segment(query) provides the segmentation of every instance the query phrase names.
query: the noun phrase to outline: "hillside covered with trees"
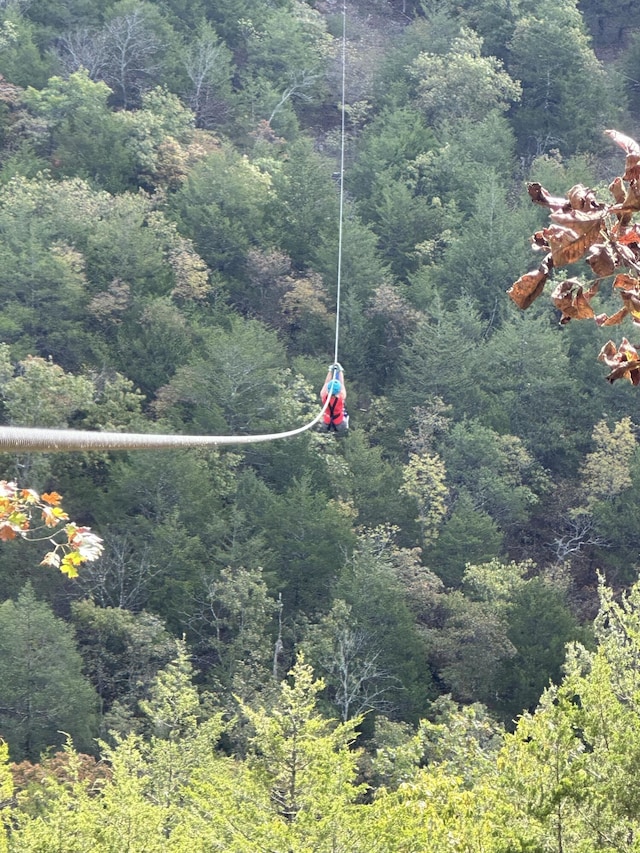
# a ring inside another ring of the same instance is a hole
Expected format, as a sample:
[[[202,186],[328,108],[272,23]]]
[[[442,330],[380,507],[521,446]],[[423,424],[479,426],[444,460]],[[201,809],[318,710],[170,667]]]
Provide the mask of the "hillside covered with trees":
[[[74,575],[43,564],[44,543],[0,536],[0,853],[107,851],[481,851],[487,853],[640,851],[638,791],[640,418],[634,382],[608,382],[598,354],[613,334],[633,340],[635,302],[617,330],[602,322],[574,322],[576,299],[595,272],[604,286],[589,295],[594,314],[613,318],[621,303],[610,283],[620,265],[638,270],[634,247],[613,258],[611,269],[564,254],[573,285],[568,302],[516,305],[506,291],[543,258],[531,252],[560,239],[526,184],[561,199],[577,184],[624,206],[608,184],[625,170],[624,140],[640,139],[640,4],[628,0],[348,0],[292,0],[4,0],[0,10],[0,424],[87,430],[220,435],[273,433],[301,425],[313,418],[334,345],[340,216],[343,26],[346,22],[345,150],[340,342],[351,428],[342,439],[313,430],[286,440],[208,450],[0,454],[0,479],[63,500],[74,522],[101,535],[105,549]],[[560,281],[548,264],[534,286]],[[636,247],[630,216],[624,246]]]

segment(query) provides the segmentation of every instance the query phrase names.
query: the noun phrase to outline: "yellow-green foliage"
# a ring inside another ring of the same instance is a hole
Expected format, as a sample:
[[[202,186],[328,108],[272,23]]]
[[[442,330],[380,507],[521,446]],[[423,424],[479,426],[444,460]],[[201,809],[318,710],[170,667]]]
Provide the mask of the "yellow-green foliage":
[[[4,824],[6,815],[8,810],[7,805],[11,799],[13,791],[12,778],[8,766],[8,746],[5,742],[0,742],[0,853],[7,853],[8,849],[6,833]]]
[[[278,851],[301,853],[484,853],[638,851],[640,770],[640,682],[637,663],[640,655],[640,584],[619,602],[603,584],[596,628],[598,647],[592,652],[577,644],[569,650],[564,680],[546,691],[534,713],[524,713],[512,735],[499,732],[479,708],[462,711],[449,701],[443,724],[426,723],[385,754],[385,784],[367,789],[358,774],[366,765],[354,744],[358,720],[340,724],[325,718],[316,704],[324,686],[301,657],[276,691],[259,706],[240,705],[246,751],[237,756],[222,753],[217,746],[225,726],[220,715],[207,716],[190,681],[190,664],[181,646],[175,661],[159,676],[146,709],[156,732],[145,738],[133,734],[105,751],[106,773],[83,774],[79,757],[68,747],[66,763],[50,764],[38,789],[38,808],[32,808],[33,791],[22,788],[8,818],[12,789],[6,763],[7,748],[0,745],[0,788],[8,839],[0,834],[0,853],[190,853]],[[394,750],[403,768],[394,774]]]
[[[437,454],[421,453],[412,453],[408,462],[403,471],[403,483],[401,491],[416,501],[418,508],[418,515],[417,520],[421,523],[423,544],[427,546],[437,539],[439,527],[446,513],[446,501],[448,494],[448,489],[445,483],[445,477],[446,473],[444,463]]]
[[[632,485],[630,466],[637,444],[630,418],[626,417],[614,425],[612,431],[607,425],[606,421],[602,420],[594,426],[592,437],[596,449],[588,454],[582,470],[582,483],[585,496],[589,509],[596,501],[609,500]]]

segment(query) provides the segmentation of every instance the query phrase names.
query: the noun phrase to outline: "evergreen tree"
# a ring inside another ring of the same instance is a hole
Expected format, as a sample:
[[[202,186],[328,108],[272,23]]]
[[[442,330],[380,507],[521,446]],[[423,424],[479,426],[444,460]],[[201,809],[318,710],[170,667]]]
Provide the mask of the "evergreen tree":
[[[285,849],[298,853],[310,847],[322,853],[344,848],[353,838],[353,804],[361,789],[356,783],[356,753],[349,747],[355,740],[355,721],[337,725],[323,718],[316,708],[317,697],[323,683],[314,679],[312,669],[300,657],[290,672],[289,681],[282,682],[272,708],[244,709],[254,732],[246,764],[235,769],[233,777],[222,778],[214,765],[203,766],[186,791],[194,816],[191,832],[196,831],[200,850],[204,851],[213,844],[222,844],[226,850],[237,853],[263,847]]]
[[[31,586],[27,584],[16,601],[8,600],[0,605],[0,728],[9,745],[14,761],[24,758],[37,759],[43,750],[62,744],[66,732],[73,736],[79,745],[92,751],[92,737],[95,733],[97,696],[82,671],[82,662],[71,628],[53,614],[48,604],[37,600]]]

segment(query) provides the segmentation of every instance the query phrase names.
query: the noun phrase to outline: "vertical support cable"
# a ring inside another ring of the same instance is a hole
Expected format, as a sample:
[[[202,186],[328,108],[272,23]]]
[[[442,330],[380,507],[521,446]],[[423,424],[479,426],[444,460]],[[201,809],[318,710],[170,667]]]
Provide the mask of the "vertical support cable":
[[[209,436],[99,432],[63,429],[27,428],[0,425],[0,451],[5,452],[13,451],[60,452],[85,451],[138,450],[152,450],[201,447],[214,447],[220,445],[257,443],[295,436],[309,429],[319,422],[328,406],[330,399],[328,395],[321,411],[308,423],[300,427],[278,433],[237,436]],[[346,133],[345,125],[346,75],[346,0],[343,1],[342,49],[341,122],[340,184],[339,203],[339,227],[337,273],[336,320],[334,362],[338,362],[341,293],[344,204],[344,173]]]
[[[346,82],[346,0],[344,0],[342,13],[342,73],[341,96],[341,140],[340,173],[339,214],[339,226],[337,272],[336,319],[334,356],[334,363],[338,362],[341,293],[342,259],[343,229],[344,195],[344,173],[345,151],[345,104]]]

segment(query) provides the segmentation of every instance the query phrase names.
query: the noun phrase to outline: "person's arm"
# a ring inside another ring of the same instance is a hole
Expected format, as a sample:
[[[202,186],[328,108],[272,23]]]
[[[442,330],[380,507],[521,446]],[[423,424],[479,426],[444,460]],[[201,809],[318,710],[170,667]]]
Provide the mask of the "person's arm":
[[[333,378],[333,373],[331,367],[330,367],[327,374],[325,381],[320,393],[321,398],[324,403],[324,400],[328,394],[328,384]]]
[[[344,374],[341,365],[331,365],[328,370],[324,384],[321,391],[321,398],[323,402],[328,394],[328,385],[335,377],[341,384],[341,389],[338,395],[339,399],[344,401],[346,398],[346,390],[344,382]]]

